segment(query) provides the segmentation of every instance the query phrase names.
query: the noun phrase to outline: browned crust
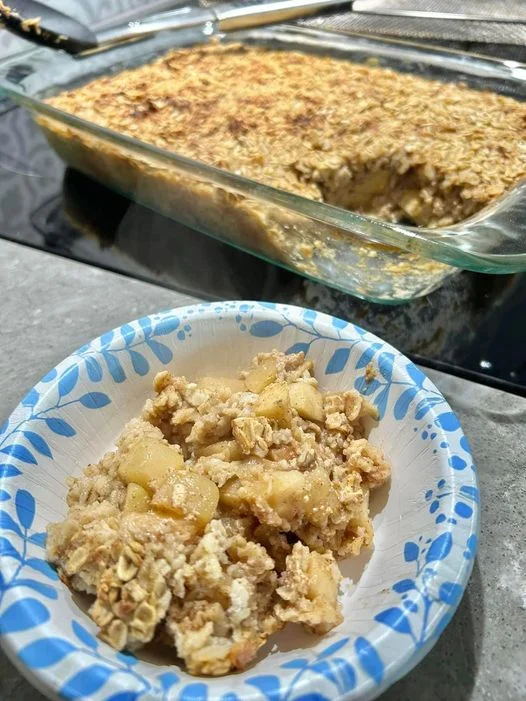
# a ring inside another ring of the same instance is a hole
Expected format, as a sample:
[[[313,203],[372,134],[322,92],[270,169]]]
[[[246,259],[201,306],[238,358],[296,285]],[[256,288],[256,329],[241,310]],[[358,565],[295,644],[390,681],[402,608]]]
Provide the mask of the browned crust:
[[[451,224],[475,212],[526,176],[526,105],[491,92],[476,91],[459,84],[444,84],[378,67],[355,64],[329,57],[238,45],[211,45],[173,51],[149,65],[97,80],[81,88],[50,99],[52,105],[113,130],[291,192],[392,219],[408,216],[419,224],[431,226]]]

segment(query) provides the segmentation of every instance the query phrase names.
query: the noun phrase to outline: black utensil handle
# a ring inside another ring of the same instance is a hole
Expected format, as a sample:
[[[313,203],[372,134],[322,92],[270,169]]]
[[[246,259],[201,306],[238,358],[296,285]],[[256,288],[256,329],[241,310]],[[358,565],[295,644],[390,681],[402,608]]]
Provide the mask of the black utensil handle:
[[[11,0],[12,7],[0,0],[0,22],[9,31],[35,44],[47,46],[56,49],[62,49],[71,53],[77,53],[95,47],[97,43],[97,39],[94,33],[86,26],[65,14],[36,0]]]

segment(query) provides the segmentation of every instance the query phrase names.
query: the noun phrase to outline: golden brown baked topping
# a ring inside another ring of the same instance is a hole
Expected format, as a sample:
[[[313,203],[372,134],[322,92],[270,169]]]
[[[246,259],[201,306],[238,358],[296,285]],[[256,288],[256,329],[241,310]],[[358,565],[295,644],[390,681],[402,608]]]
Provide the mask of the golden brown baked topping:
[[[210,45],[174,51],[148,65],[104,78],[50,100],[50,104],[88,120],[155,145],[304,196],[392,220],[408,219],[420,225],[436,226],[452,224],[477,211],[526,176],[526,105],[509,98],[471,89],[459,84],[444,84],[372,66],[355,64],[329,57],[235,45]]]

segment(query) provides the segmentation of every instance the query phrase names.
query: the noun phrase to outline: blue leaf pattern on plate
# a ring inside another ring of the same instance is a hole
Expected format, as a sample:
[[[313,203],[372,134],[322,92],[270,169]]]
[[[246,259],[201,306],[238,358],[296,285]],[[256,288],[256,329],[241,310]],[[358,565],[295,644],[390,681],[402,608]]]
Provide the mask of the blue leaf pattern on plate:
[[[126,375],[122,366],[120,362],[116,356],[109,352],[104,352],[103,357],[106,363],[108,369],[115,383],[123,383],[126,379]]]
[[[123,663],[128,667],[138,664],[138,659],[134,655],[127,653],[121,652],[116,653],[116,659]]]
[[[72,652],[76,650],[75,646],[67,641],[60,638],[44,638],[30,643],[21,650],[19,654],[21,661],[34,669],[40,669],[51,666],[59,662]]]
[[[457,455],[454,455],[449,459],[449,463],[451,467],[455,470],[460,471],[464,470],[467,466],[467,462],[464,459]]]
[[[413,542],[407,542],[404,547],[404,558],[406,562],[411,562],[417,560],[419,555],[419,548],[417,544]]]
[[[465,496],[471,499],[477,504],[479,500],[479,493],[478,489],[472,486],[462,485],[460,488],[460,493]]]
[[[179,701],[207,701],[208,695],[208,689],[206,684],[199,682],[190,684],[184,687],[179,697]]]
[[[440,600],[449,605],[457,605],[462,597],[463,591],[462,587],[456,583],[450,582],[444,582],[440,587],[439,592],[439,596]]]
[[[0,449],[0,453],[7,455],[18,460],[23,463],[36,465],[37,461],[33,454],[24,446],[17,444],[7,446]]]
[[[428,563],[446,558],[451,550],[452,544],[452,536],[451,532],[446,532],[437,537],[431,544],[426,555],[426,562]]]
[[[342,329],[346,328],[349,324],[350,323],[346,321],[337,317],[333,317],[331,322],[335,329]]]
[[[305,668],[308,664],[308,660],[303,658],[296,658],[298,659],[291,660],[284,663],[281,666],[282,669],[301,669]]]
[[[393,585],[393,590],[398,593],[405,593],[416,588],[414,580],[410,579],[401,580]]]
[[[34,432],[27,430],[23,432],[25,439],[29,441],[34,449],[38,452],[46,457],[52,458],[51,450],[47,442],[41,435]]]
[[[336,642],[323,649],[321,653],[319,653],[318,658],[321,659],[329,656],[341,650],[349,642],[349,638],[344,638]]]
[[[74,699],[88,697],[98,691],[106,682],[112,673],[113,670],[109,666],[98,664],[93,664],[80,671],[74,675],[61,687],[60,692],[65,698],[73,700]]]
[[[46,383],[46,384],[52,382],[57,376],[57,372],[56,368],[54,368],[48,372],[42,379],[41,382]]]
[[[23,473],[18,468],[13,465],[7,464],[0,464],[0,478],[4,478],[15,477]],[[6,500],[5,498],[1,500]]]
[[[109,346],[112,341],[114,337],[114,331],[112,330],[107,332],[100,337],[101,347]]]
[[[35,514],[35,501],[33,495],[26,490],[21,489],[16,492],[15,503],[16,511],[19,523],[26,529],[31,528]]]
[[[337,686],[341,693],[347,692],[355,688],[356,684],[356,674],[353,666],[345,659],[336,657],[330,660],[331,667],[337,679]]]
[[[81,624],[74,620],[72,622],[72,629],[75,635],[79,640],[82,643],[93,650],[96,650],[98,646],[98,643],[95,637],[85,628]]]
[[[61,377],[58,383],[58,388],[59,396],[62,397],[69,395],[73,390],[78,382],[79,376],[79,369],[78,365],[73,365],[66,370]]]
[[[15,533],[20,536],[22,536],[22,532],[19,525],[14,521],[10,514],[5,511],[0,510],[0,530],[6,530],[11,531]]]
[[[358,391],[365,396],[368,397],[376,392],[379,387],[381,387],[381,383],[376,379],[368,380],[364,377],[358,380],[355,386]]]
[[[417,366],[412,363],[408,363],[406,366],[406,371],[409,376],[416,386],[421,388],[426,380],[426,376]]]
[[[418,391],[418,388],[414,387],[410,387],[404,391],[397,400],[394,406],[394,415],[397,420],[402,420],[406,415],[408,411],[410,403],[412,402]]]
[[[325,370],[325,374],[329,375],[338,373],[342,371],[345,367],[347,363],[350,356],[351,348],[338,348],[333,354],[328,362]]]
[[[90,409],[100,409],[108,405],[111,401],[109,397],[105,393],[97,392],[90,392],[80,397],[79,401],[85,408]]]
[[[147,375],[150,369],[149,363],[147,361],[140,353],[134,350],[129,350],[132,362],[133,367],[135,371],[138,375],[143,376]]]
[[[154,330],[154,335],[167,335],[171,334],[178,329],[180,325],[180,321],[178,317],[174,316],[163,319],[156,324]]]
[[[49,620],[50,616],[48,609],[39,601],[33,598],[22,598],[9,606],[0,616],[0,632],[3,634],[21,632],[35,627]]]
[[[392,376],[394,359],[394,354],[387,352],[382,352],[378,357],[378,369],[383,378],[390,382]]]
[[[68,422],[63,419],[59,418],[49,418],[45,420],[46,424],[51,431],[58,435],[66,437],[72,437],[76,435],[76,431]]]
[[[50,566],[48,562],[42,559],[38,558],[31,557],[26,560],[26,565],[43,575],[52,580],[57,580],[58,576],[54,569]]]
[[[466,519],[471,517],[473,510],[470,506],[460,501],[455,504],[454,510],[456,515],[462,518]]]
[[[322,659],[312,664],[311,664],[309,668],[311,672],[314,672],[320,674],[328,679],[339,689],[340,687],[340,681],[333,669],[333,660]]]
[[[103,378],[103,371],[101,365],[94,357],[88,356],[84,358],[86,369],[89,379],[93,382],[100,382]]]
[[[443,399],[440,397],[435,397],[431,396],[424,399],[419,402],[416,407],[415,412],[415,419],[419,420],[423,418],[431,411],[434,406],[443,402]]]
[[[179,677],[175,674],[171,672],[167,672],[158,676],[158,679],[163,689],[169,689],[179,682]]]
[[[375,400],[375,404],[377,408],[378,412],[379,418],[383,418],[386,412],[389,395],[389,386],[387,385],[380,391]]]
[[[355,647],[361,666],[374,681],[378,685],[382,682],[384,674],[384,665],[378,653],[373,645],[371,645],[367,639],[363,637],[358,637],[355,642]]]
[[[303,320],[312,326],[317,316],[317,312],[311,309],[305,309],[303,313]]]
[[[43,532],[41,533],[36,533],[29,536],[28,541],[33,544],[43,548],[46,544],[47,537],[47,533]]]
[[[375,620],[384,624],[399,633],[411,635],[411,626],[406,614],[403,610],[397,607],[393,607],[383,611],[375,616]]]
[[[45,597],[46,598],[54,600],[58,598],[58,595],[56,589],[48,585],[43,583],[36,580],[21,578],[16,578],[17,586],[21,587],[25,587],[30,589]]]
[[[258,321],[251,325],[250,330],[251,335],[258,337],[272,337],[277,335],[283,330],[283,325],[275,321],[269,320],[262,321]]]
[[[464,553],[464,557],[469,560],[474,559],[477,550],[478,540],[477,536],[474,534],[468,538],[466,545],[466,549]]]
[[[126,346],[130,346],[134,339],[135,339],[136,333],[133,327],[129,324],[124,324],[120,330],[121,334]]]
[[[40,396],[38,392],[33,388],[22,400],[22,405],[28,407],[34,407],[38,403]]]
[[[108,697],[105,701],[136,701],[141,696],[140,692],[125,691],[123,692],[119,692]]]
[[[456,431],[460,429],[460,425],[458,419],[453,412],[444,412],[435,419],[435,424],[444,430],[450,432]]]
[[[268,701],[279,701],[280,699],[281,685],[279,677],[275,675],[263,675],[259,676],[251,677],[246,683],[259,689]]]
[[[148,340],[148,345],[158,360],[165,364],[171,362],[173,358],[173,354],[171,350],[164,344],[157,341],[153,339]]]
[[[9,557],[14,558],[21,561],[21,556],[17,549],[14,546],[8,539],[4,537],[0,537],[0,555],[3,557]]]

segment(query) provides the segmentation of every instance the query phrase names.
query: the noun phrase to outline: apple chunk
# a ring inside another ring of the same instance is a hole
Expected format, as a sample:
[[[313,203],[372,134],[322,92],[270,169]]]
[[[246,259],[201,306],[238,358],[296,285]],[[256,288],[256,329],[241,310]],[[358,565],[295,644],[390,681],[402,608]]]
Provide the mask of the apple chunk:
[[[277,370],[275,361],[273,359],[269,359],[254,367],[249,371],[245,379],[246,386],[249,391],[257,394],[261,393],[263,389],[276,380]]]
[[[123,511],[126,513],[143,513],[148,511],[150,507],[150,495],[144,488],[137,484],[133,483],[129,483],[127,486],[126,496]]]
[[[126,484],[134,483],[151,492],[151,482],[165,477],[169,471],[182,469],[184,462],[181,453],[176,449],[154,439],[143,439],[131,448],[123,457],[118,469],[118,474],[121,480]]]
[[[168,477],[156,490],[152,500],[152,505],[160,512],[171,515],[176,518],[191,518],[204,526],[213,518],[219,501],[219,491],[215,483],[205,476],[193,472],[182,471],[171,473]]]
[[[254,407],[255,414],[269,419],[274,420],[286,425],[290,424],[291,416],[291,412],[289,398],[289,385],[284,382],[275,382],[264,388],[259,397],[258,401]]]
[[[323,397],[320,391],[313,385],[307,382],[295,382],[290,385],[289,390],[289,397],[291,405],[298,413],[304,419],[316,422],[323,422],[324,418]]]
[[[227,462],[236,461],[242,459],[243,454],[239,446],[235,440],[223,440],[197,449],[195,453],[197,457],[204,457],[215,456]]]

